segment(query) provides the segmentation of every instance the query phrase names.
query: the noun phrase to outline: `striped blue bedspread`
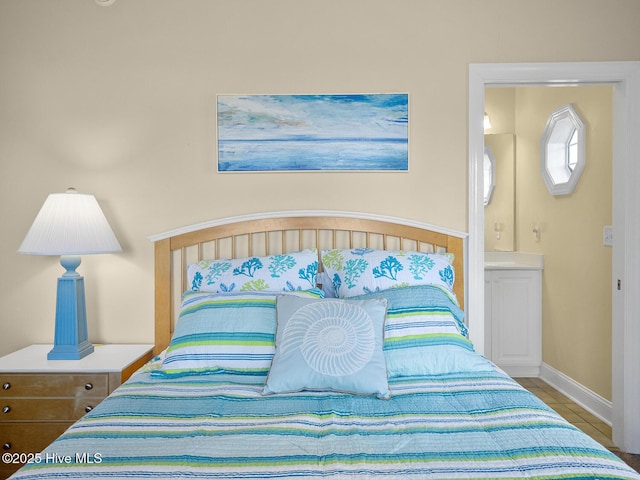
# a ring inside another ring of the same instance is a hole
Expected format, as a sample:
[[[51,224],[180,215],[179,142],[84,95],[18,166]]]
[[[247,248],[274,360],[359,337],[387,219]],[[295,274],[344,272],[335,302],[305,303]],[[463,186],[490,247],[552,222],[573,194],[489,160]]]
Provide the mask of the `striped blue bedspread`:
[[[433,378],[414,378],[391,381],[392,400],[328,393],[305,393],[262,397],[262,385],[237,384],[217,376],[198,376],[160,380],[140,371],[42,453],[40,459],[18,471],[16,479],[118,478],[187,478],[191,479],[244,478],[418,478],[422,479],[525,478],[555,479],[564,478],[640,478],[614,455],[565,421],[519,385],[501,373],[459,374]]]

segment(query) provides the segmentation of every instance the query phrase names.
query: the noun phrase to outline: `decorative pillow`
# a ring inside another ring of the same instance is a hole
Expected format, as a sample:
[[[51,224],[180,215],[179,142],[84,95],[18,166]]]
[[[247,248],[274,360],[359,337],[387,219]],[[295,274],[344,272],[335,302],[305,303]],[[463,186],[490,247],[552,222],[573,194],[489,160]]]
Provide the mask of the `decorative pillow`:
[[[384,399],[390,398],[385,361],[382,349],[383,341],[383,328],[387,303],[386,299],[354,300],[297,298],[292,296],[279,296],[277,302],[277,320],[276,351],[264,390],[265,394],[293,392],[304,390],[326,390],[365,395],[374,395]]]
[[[404,376],[439,375],[469,371],[475,372],[493,370],[491,363],[475,352],[472,343],[466,338],[467,328],[463,322],[464,314],[458,306],[454,296],[447,290],[440,287],[427,285],[393,289],[373,294],[364,295],[356,298],[362,300],[377,298],[384,298],[389,300],[385,325],[384,350],[389,378]]]
[[[265,376],[268,372],[275,350],[276,314],[276,294],[256,292],[247,294],[221,295],[202,293],[186,293],[183,298],[181,312],[172,339],[160,368],[152,373],[153,376],[169,377],[199,374],[211,374],[226,373],[255,376]],[[322,293],[318,288],[313,290],[296,292],[290,294],[322,299]]]
[[[307,290],[316,287],[316,277],[318,269],[318,260],[317,249],[308,249],[298,252],[260,257],[252,257],[233,259],[204,260],[188,266],[187,275],[191,291],[203,291],[219,293],[232,293],[253,291],[276,292],[284,292],[300,290]]]
[[[323,250],[321,256],[324,269],[329,276],[338,297],[345,298],[394,288],[418,285],[437,285],[452,290],[454,282],[454,271],[451,263],[453,255],[407,251],[390,251],[361,248],[351,250],[339,249]]]

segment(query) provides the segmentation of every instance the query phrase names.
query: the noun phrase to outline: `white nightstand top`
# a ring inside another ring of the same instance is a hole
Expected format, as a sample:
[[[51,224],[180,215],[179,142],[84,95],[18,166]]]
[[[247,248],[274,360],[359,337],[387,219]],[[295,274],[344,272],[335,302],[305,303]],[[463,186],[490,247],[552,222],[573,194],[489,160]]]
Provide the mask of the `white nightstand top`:
[[[141,357],[145,355],[152,349],[154,345],[146,344],[94,344],[94,352],[79,360],[47,360],[47,354],[52,348],[52,344],[34,344],[0,358],[0,372],[24,373],[35,372],[78,372],[97,373],[122,371]]]

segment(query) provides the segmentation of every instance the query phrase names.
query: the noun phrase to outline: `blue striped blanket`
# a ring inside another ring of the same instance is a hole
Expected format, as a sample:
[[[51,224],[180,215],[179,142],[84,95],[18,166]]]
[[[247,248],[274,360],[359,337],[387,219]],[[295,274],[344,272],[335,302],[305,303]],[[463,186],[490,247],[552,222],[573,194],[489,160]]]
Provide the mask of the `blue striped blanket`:
[[[638,475],[598,443],[576,429],[515,382],[499,372],[460,373],[442,376],[399,378],[389,381],[393,397],[389,400],[343,394],[310,392],[262,397],[263,379],[246,380],[254,383],[232,383],[233,376],[191,376],[160,380],[141,370],[43,452],[39,458],[16,473],[18,479],[129,478],[187,478],[191,479],[248,478],[402,478],[439,479],[480,478],[597,479],[610,478],[640,479]]]

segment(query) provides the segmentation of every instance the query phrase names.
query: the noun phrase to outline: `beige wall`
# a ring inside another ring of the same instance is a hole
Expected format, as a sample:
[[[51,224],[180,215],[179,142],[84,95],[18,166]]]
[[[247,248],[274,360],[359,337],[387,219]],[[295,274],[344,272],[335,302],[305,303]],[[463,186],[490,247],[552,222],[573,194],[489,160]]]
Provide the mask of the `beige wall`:
[[[544,254],[545,264],[543,275],[543,361],[607,399],[611,400],[611,374],[612,370],[611,329],[612,298],[611,293],[611,248],[603,245],[603,227],[612,223],[612,86],[593,86],[569,88],[518,88],[516,96],[517,123],[516,190],[517,245],[520,251]],[[555,110],[568,103],[572,104],[586,125],[586,166],[573,194],[551,197],[540,174],[540,140],[549,115]],[[536,240],[531,228],[534,223],[541,226],[540,241]]]
[[[0,212],[3,248],[0,252],[0,332],[0,355],[31,343],[52,341],[55,279],[61,273],[56,258],[26,257],[15,253],[47,193],[64,191],[68,185],[97,196],[125,251],[119,255],[85,257],[80,268],[86,279],[90,335],[93,342],[152,342],[152,248],[147,235],[206,220],[259,211],[320,208],[352,210],[402,216],[460,230],[467,226],[467,75],[469,63],[504,62],[640,60],[640,3],[635,0],[586,0],[513,2],[509,0],[404,1],[368,0],[118,0],[110,7],[100,7],[90,0],[3,0],[0,4]],[[408,92],[410,96],[410,173],[325,173],[215,174],[215,95],[221,93],[332,93],[337,92]]]

